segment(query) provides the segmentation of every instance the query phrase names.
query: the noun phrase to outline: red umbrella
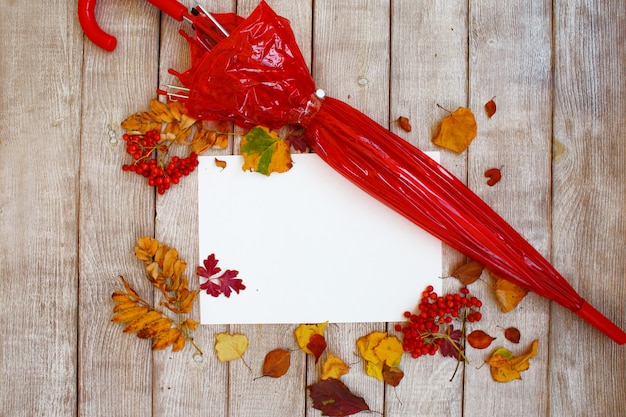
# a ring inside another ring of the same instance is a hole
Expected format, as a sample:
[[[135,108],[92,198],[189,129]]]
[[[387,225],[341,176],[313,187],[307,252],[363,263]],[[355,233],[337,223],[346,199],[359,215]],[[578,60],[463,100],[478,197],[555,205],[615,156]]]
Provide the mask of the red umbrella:
[[[384,128],[356,109],[317,90],[287,20],[278,15],[262,0],[248,18],[241,21],[232,14],[215,15],[224,30],[216,30],[207,12],[195,14],[196,37],[186,36],[191,46],[193,66],[183,74],[175,73],[186,88],[184,94],[171,94],[181,98],[192,115],[205,120],[228,120],[244,128],[260,125],[276,128],[289,124],[297,124],[306,128],[305,137],[312,150],[331,166],[366,192],[389,206],[422,228],[507,280],[550,299],[573,311],[619,344],[626,344],[626,333],[584,300],[550,264],[500,216],[452,174],[411,144]]]

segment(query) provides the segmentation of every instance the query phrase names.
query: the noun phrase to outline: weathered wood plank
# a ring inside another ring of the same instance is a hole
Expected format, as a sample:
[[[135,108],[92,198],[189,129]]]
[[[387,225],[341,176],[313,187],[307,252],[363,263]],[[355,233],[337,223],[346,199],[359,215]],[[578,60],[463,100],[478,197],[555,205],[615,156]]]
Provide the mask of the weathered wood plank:
[[[145,179],[121,170],[121,165],[126,161],[125,148],[121,138],[120,122],[130,114],[144,109],[155,91],[158,60],[158,13],[149,3],[138,3],[129,8],[126,4],[113,5],[99,9],[99,22],[104,29],[118,37],[118,44],[115,52],[107,53],[86,41],[85,46],[83,80],[83,104],[81,146],[80,205],[79,226],[80,230],[79,357],[79,408],[81,416],[131,416],[151,414],[152,396],[150,342],[138,340],[134,335],[123,334],[120,325],[111,323],[112,308],[111,293],[121,286],[117,275],[124,275],[132,286],[146,298],[151,299],[151,289],[144,278],[144,266],[134,258],[134,247],[138,237],[154,235],[154,191],[146,185]]]
[[[468,151],[468,184],[542,254],[548,257],[550,245],[550,231],[551,77],[551,5],[549,1],[504,3],[495,1],[471,3],[469,10],[469,72],[470,106],[475,113],[478,125],[478,135]],[[529,294],[514,311],[504,315],[497,306],[493,293],[488,286],[479,284],[472,285],[483,301],[483,320],[468,330],[481,329],[497,338],[491,348],[485,351],[468,348],[471,365],[466,367],[463,415],[545,415],[548,404],[547,382],[549,302],[534,294]],[[523,380],[500,385],[492,380],[487,366],[479,367],[497,346],[503,346],[518,354],[524,353],[533,339],[539,339],[539,353],[531,362],[530,369],[523,374]],[[519,345],[512,344],[503,338],[503,327],[516,326],[523,336]],[[502,180],[493,187],[486,186],[485,169],[502,167]],[[483,105],[495,95],[498,108],[494,118],[488,119]]]
[[[305,415],[305,375],[306,369],[305,354],[297,348],[293,332],[295,325],[258,325],[230,325],[231,332],[245,334],[249,341],[249,349],[244,357],[251,370],[241,361],[231,362],[229,372],[229,394],[228,401],[229,415],[237,417],[271,415],[298,416]],[[293,31],[305,57],[309,57],[312,22],[312,9],[310,0],[296,2],[285,0],[274,0],[267,2],[278,14],[290,20]],[[265,378],[253,379],[261,375],[263,361],[266,354],[276,348],[292,349],[290,371],[279,379]],[[237,14],[247,17],[258,4],[257,0],[238,0],[237,5]],[[235,140],[233,154],[239,154],[239,140]]]
[[[173,353],[166,351],[153,353],[153,416],[174,416],[182,413],[186,416],[205,416],[209,414],[216,417],[227,416],[228,382],[228,365],[220,363],[213,351],[214,335],[227,330],[227,326],[200,326],[193,334],[195,342],[205,354],[199,357],[191,345],[187,346],[183,352]],[[169,189],[163,196],[157,195],[155,234],[158,239],[178,249],[180,257],[186,261],[188,266],[186,272],[190,280],[190,288],[197,288],[199,283],[195,270],[201,259],[198,249],[197,175],[193,174],[185,178],[178,184]],[[169,67],[181,72],[190,66],[190,58],[188,44],[178,32],[180,28],[191,34],[192,30],[188,24],[177,22],[167,15],[162,14],[159,81],[160,85],[179,85],[178,80],[168,72]],[[219,10],[212,3],[204,6],[212,12],[229,12],[234,10],[234,2],[221,2]],[[193,319],[200,321],[199,306],[195,307],[192,315]],[[212,150],[206,153],[223,154],[228,151]],[[174,154],[182,149],[173,149]],[[201,254],[205,257],[210,254]]]
[[[466,179],[466,154],[460,155],[439,148],[432,144],[431,137],[442,116],[437,104],[447,108],[467,105],[467,3],[459,1],[418,2],[410,1],[394,1],[392,5],[391,36],[392,51],[391,72],[391,121],[403,115],[411,120],[412,132],[406,133],[393,122],[391,129],[421,149],[440,151],[440,162],[461,179]],[[463,374],[461,366],[453,382],[449,382],[456,366],[454,360],[428,356],[414,360],[406,354],[401,367],[405,373],[404,380],[394,389],[388,386],[386,396],[386,410],[391,416],[443,415],[448,416],[461,415]],[[449,247],[444,247],[442,275],[446,275],[455,267],[464,262],[464,257]],[[444,280],[444,293],[455,292],[459,285],[457,280]],[[398,306],[410,311],[415,306]],[[433,283],[440,277],[430,277]]]
[[[360,0],[337,2],[315,2],[314,19],[313,58],[312,71],[317,87],[325,90],[326,94],[346,102],[385,126],[389,124],[389,23],[390,1],[371,2]],[[375,330],[386,331],[386,323],[354,323],[352,324],[333,324],[328,327],[327,332],[328,351],[341,358],[347,363],[355,362],[354,355],[357,339]],[[350,373],[342,377],[342,381],[356,394],[364,398],[371,410],[382,412],[384,407],[384,391],[382,383],[371,377],[365,375],[362,363],[358,362],[352,366]],[[319,370],[310,358],[307,379],[309,384],[319,381]],[[307,415],[318,416],[320,412],[312,409],[312,404],[308,396],[307,401]],[[346,303],[359,303],[347,295]],[[319,364],[325,359],[323,355]]]
[[[0,29],[0,89],[2,96],[0,104],[0,173],[2,179],[0,188],[0,290],[3,294],[0,312],[1,339],[0,344],[0,379],[2,386],[0,397],[0,416],[59,415],[76,416],[77,393],[74,386],[77,372],[76,349],[77,292],[78,288],[77,235],[80,110],[82,42],[80,33],[74,21],[74,9],[61,1],[51,1],[47,7],[46,19],[32,19],[41,14],[41,5],[36,3],[2,3]]]
[[[555,1],[554,17],[555,47],[553,187],[554,191],[553,240],[554,263],[584,298],[622,328],[626,328],[626,283],[625,279],[626,261],[622,255],[626,246],[626,218],[624,207],[626,196],[626,154],[623,143],[626,132],[623,115],[626,110],[626,51],[624,47],[626,20],[626,4],[620,1],[600,2],[581,1]],[[550,414],[574,416],[597,415],[623,416],[626,399],[626,374],[623,369],[626,351],[566,309],[553,306],[550,333]]]

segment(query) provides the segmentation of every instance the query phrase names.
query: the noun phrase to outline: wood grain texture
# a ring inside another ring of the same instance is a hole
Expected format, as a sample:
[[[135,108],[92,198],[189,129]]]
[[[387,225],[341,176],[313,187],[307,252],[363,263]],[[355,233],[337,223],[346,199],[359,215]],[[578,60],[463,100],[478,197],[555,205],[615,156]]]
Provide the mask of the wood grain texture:
[[[83,37],[76,15],[77,1],[46,0],[35,4],[4,0],[0,8],[0,268],[0,290],[4,295],[0,317],[0,416],[314,416],[306,386],[318,380],[320,366],[295,347],[294,325],[201,326],[195,338],[206,354],[197,362],[190,347],[181,353],[151,352],[149,342],[122,333],[120,325],[111,323],[111,293],[120,286],[117,275],[124,274],[142,294],[153,294],[132,251],[138,236],[151,235],[180,250],[190,276],[203,255],[198,253],[196,178],[194,174],[158,198],[142,178],[119,169],[126,160],[119,123],[131,113],[146,109],[159,84],[175,83],[167,68],[185,69],[189,62],[184,41],[176,32],[181,25],[146,2],[99,2],[96,11],[101,27],[119,38],[116,51],[106,54]],[[444,113],[435,104],[452,109],[467,104],[475,112],[480,132],[467,153],[442,152],[442,163],[475,190],[557,267],[582,296],[622,327],[626,327],[625,232],[626,158],[623,143],[626,132],[623,118],[626,89],[626,7],[622,1],[559,0],[539,2],[366,0],[269,0],[270,6],[291,21],[298,43],[309,63],[318,87],[354,106],[424,150],[435,149],[429,139]],[[498,338],[494,343],[520,354],[535,337],[540,340],[539,354],[521,380],[502,385],[494,382],[482,362],[492,351],[469,350],[471,363],[449,383],[454,361],[436,356],[402,361],[405,378],[395,390],[366,375],[356,354],[355,340],[373,330],[391,329],[391,323],[331,324],[327,329],[328,351],[342,357],[353,369],[341,379],[374,410],[391,417],[438,416],[622,416],[626,395],[625,350],[568,311],[531,293],[513,313],[500,314],[487,285],[476,283],[471,287],[484,301],[482,328]],[[251,342],[243,361],[220,363],[213,353],[214,333],[225,331],[245,333]],[[281,379],[258,378],[265,353],[279,347],[293,350],[291,368]],[[258,0],[202,1],[212,11],[236,10],[246,17]],[[516,346],[504,341],[501,330],[511,324],[522,330],[522,342]],[[485,186],[484,170],[502,166],[503,179],[496,187]],[[446,247],[443,266],[445,273],[464,261],[464,257]],[[401,115],[410,117],[414,131],[405,134],[392,121]],[[495,116],[487,120],[482,105],[494,95],[499,108]],[[445,280],[445,291],[457,289],[455,280]],[[213,154],[235,153],[234,147]]]
[[[29,25],[15,25],[16,20],[32,20],[31,16],[43,12],[40,4],[2,4],[2,22],[0,26],[0,88],[2,95],[0,102],[0,252],[0,290],[3,295],[0,312],[0,378],[2,389],[0,396],[0,416],[60,415],[76,415],[76,335],[78,277],[77,244],[80,102],[82,43],[80,34],[73,22],[73,9],[61,1],[55,1],[43,8],[48,18]],[[42,38],[33,32],[35,26],[37,31],[46,35]]]
[[[295,325],[252,325],[230,325],[231,333],[239,333],[247,335],[249,342],[249,348],[244,358],[250,369],[241,361],[231,362],[229,368],[229,390],[228,405],[229,415],[238,417],[275,415],[296,416],[303,416],[305,412],[305,402],[306,390],[305,379],[306,369],[305,354],[297,349],[293,332]],[[273,0],[268,3],[278,14],[290,20],[298,45],[304,45],[303,56],[310,57],[310,38],[312,30],[312,9],[310,1],[295,2],[286,0]],[[290,369],[288,373],[279,379],[265,378],[256,379],[261,373],[264,358],[267,353],[275,348],[293,349]],[[242,16],[248,16],[257,5],[257,0],[237,1],[237,13]],[[233,154],[239,154],[239,141],[236,139]]]
[[[626,6],[623,1],[605,2],[600,5],[590,1],[556,1],[554,13],[555,49],[553,186],[554,190],[553,229],[553,261],[583,297],[619,326],[626,329],[626,280],[626,261],[622,255],[626,244],[626,153],[623,148],[626,131],[623,115],[626,108],[624,96],[626,92],[626,55],[625,42]],[[552,415],[584,416],[589,414],[623,416],[626,399],[626,374],[623,369],[626,353],[624,346],[618,346],[568,310],[555,306],[552,310],[550,337],[550,410]]]
[[[144,267],[134,256],[134,247],[138,237],[154,235],[154,191],[145,185],[145,179],[120,170],[127,157],[121,137],[120,122],[134,112],[143,110],[155,92],[158,60],[158,13],[146,3],[139,3],[133,7],[110,5],[99,13],[99,22],[103,28],[119,38],[115,52],[107,53],[86,41],[83,68],[83,111],[82,115],[79,238],[80,251],[79,334],[79,408],[81,416],[125,416],[148,415],[152,414],[152,394],[150,341],[139,341],[135,336],[122,333],[120,325],[111,322],[112,308],[111,293],[122,285],[117,277],[124,274],[130,284],[146,298],[151,299],[151,289],[144,278]]]
[[[193,333],[194,341],[204,353],[201,357],[189,343],[183,352],[173,353],[169,350],[153,352],[153,370],[152,383],[154,416],[205,416],[209,414],[216,417],[227,416],[228,382],[228,364],[221,364],[213,352],[214,334],[228,330],[228,325],[219,326],[201,326]],[[180,258],[187,262],[186,274],[189,276],[190,288],[197,288],[199,284],[195,269],[208,254],[198,254],[198,240],[197,175],[190,175],[171,188],[163,195],[157,195],[155,234],[156,238],[178,250]],[[190,65],[188,44],[178,32],[181,29],[191,34],[192,30],[189,24],[177,22],[166,15],[162,14],[161,21],[159,72],[159,85],[179,85],[178,80],[167,71],[171,68],[181,72],[186,70]],[[227,12],[234,11],[234,1],[230,2],[220,2],[219,8],[204,4],[214,12]],[[194,320],[201,321],[199,307],[197,304],[191,316]],[[172,153],[181,154],[187,150],[173,146]],[[209,150],[209,154],[223,154],[229,150]]]
[[[551,94],[551,9],[549,1],[508,3],[494,2],[471,3],[469,11],[469,78],[470,106],[475,113],[478,125],[478,135],[468,151],[468,184],[474,190],[541,253],[545,256],[549,256],[550,232]],[[480,284],[472,286],[483,302],[483,319],[479,325],[471,326],[469,330],[479,328],[497,338],[490,350],[469,350],[471,365],[466,367],[464,398],[464,415],[544,415],[548,407],[547,372],[548,354],[549,304],[547,300],[530,293],[513,312],[502,314],[489,287]],[[502,346],[509,349],[516,355],[524,353],[533,339],[539,339],[539,353],[531,362],[530,369],[522,374],[523,381],[499,384],[490,379],[488,366],[480,367],[496,347]],[[508,342],[503,336],[503,327],[516,326],[523,336],[518,345]],[[492,187],[486,185],[485,170],[501,167],[502,180]],[[489,120],[483,106],[494,96],[498,107],[496,114]],[[490,393],[488,400],[482,395],[486,392]],[[515,401],[502,401],[514,397]]]
[[[315,28],[313,42],[313,67],[312,72],[318,88],[324,89],[327,95],[340,99],[360,110],[384,126],[389,125],[389,32],[390,3],[386,1],[371,2],[360,0],[337,2],[327,1],[315,2],[314,15]],[[373,331],[386,331],[386,323],[352,323],[350,324],[334,324],[328,327],[327,334],[328,351],[341,358],[347,363],[355,362],[356,339]],[[371,410],[382,412],[384,405],[384,389],[381,383],[375,379],[365,375],[363,364],[359,361],[342,380],[355,394],[364,397]],[[309,384],[319,381],[319,371],[309,359],[309,371],[307,377]],[[312,409],[310,398],[307,398],[307,412],[311,415],[320,415],[318,411]],[[358,300],[350,299],[347,294],[346,303],[358,303]]]
[[[441,163],[463,181],[466,177],[466,154],[459,155],[433,145],[431,138],[444,112],[436,104],[448,107],[466,106],[467,100],[467,2],[445,0],[434,2],[392,1],[391,28],[391,62],[390,121],[402,116],[410,118],[412,129],[410,133],[405,132],[395,123],[391,123],[390,129],[424,151],[439,150]],[[389,415],[438,416],[449,416],[462,415],[463,365],[458,371],[453,382],[449,381],[454,373],[456,363],[453,359],[442,360],[440,356],[412,359],[406,354],[401,367],[405,373],[404,381],[396,388],[386,387],[386,411]],[[465,262],[464,256],[449,247],[444,246],[442,270],[443,277],[455,268]],[[456,291],[460,283],[453,278],[443,282],[444,293]],[[398,306],[406,310],[412,310],[415,306]],[[440,277],[430,277],[434,285]]]

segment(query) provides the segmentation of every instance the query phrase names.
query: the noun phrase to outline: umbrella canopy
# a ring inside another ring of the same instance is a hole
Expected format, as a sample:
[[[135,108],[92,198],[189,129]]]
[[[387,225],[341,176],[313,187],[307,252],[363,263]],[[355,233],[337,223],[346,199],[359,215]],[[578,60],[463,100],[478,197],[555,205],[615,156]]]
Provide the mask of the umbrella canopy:
[[[195,37],[180,31],[190,44],[192,67],[182,73],[171,70],[188,90],[188,94],[180,95],[191,115],[203,120],[227,120],[246,129],[259,125],[276,129],[288,124],[298,124],[306,128],[305,137],[310,147],[327,163],[363,190],[392,208],[420,227],[509,281],[552,300],[573,311],[619,344],[626,344],[626,333],[585,301],[544,257],[491,208],[446,169],[412,145],[349,105],[325,95],[316,88],[287,19],[277,15],[263,0],[246,20],[232,13],[210,15],[199,7],[188,14],[184,6],[174,0],[148,0],[176,19],[191,21],[195,30]],[[101,30],[94,21],[94,0],[79,0],[79,18],[87,35],[104,48],[110,50],[115,47],[115,39]]]
[[[415,147],[352,107],[338,100],[315,93],[316,88],[287,20],[277,15],[263,0],[248,18],[237,23],[233,18],[218,17],[232,28],[229,36],[214,40],[214,44],[200,52],[192,39],[192,67],[179,78],[189,90],[186,106],[194,117],[210,120],[228,120],[244,128],[262,125],[275,129],[287,124],[300,124],[306,128],[305,136],[311,148],[331,166],[369,194],[388,205],[420,227],[509,281],[557,302],[585,319],[619,344],[626,344],[626,333],[587,303],[549,263],[544,257],[491,208],[452,174]]]

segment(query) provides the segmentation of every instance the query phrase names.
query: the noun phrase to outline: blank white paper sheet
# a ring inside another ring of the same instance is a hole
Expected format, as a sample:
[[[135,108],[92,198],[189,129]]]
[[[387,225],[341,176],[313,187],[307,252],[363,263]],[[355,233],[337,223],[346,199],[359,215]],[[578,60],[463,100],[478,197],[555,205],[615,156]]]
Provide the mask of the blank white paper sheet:
[[[331,168],[315,154],[292,154],[294,165],[289,172],[267,176],[242,170],[243,160],[241,156],[218,156],[228,164],[224,169],[217,167],[214,156],[201,156],[198,171],[199,237],[200,262],[214,252],[222,270],[236,269],[247,288],[238,294],[233,292],[230,297],[213,297],[202,291],[200,296],[201,324],[247,324],[345,322],[391,322],[404,320],[402,313],[415,308],[426,285],[433,285],[437,292],[441,292],[442,247],[441,242],[360,189]],[[431,157],[438,158],[438,153],[430,153]]]

